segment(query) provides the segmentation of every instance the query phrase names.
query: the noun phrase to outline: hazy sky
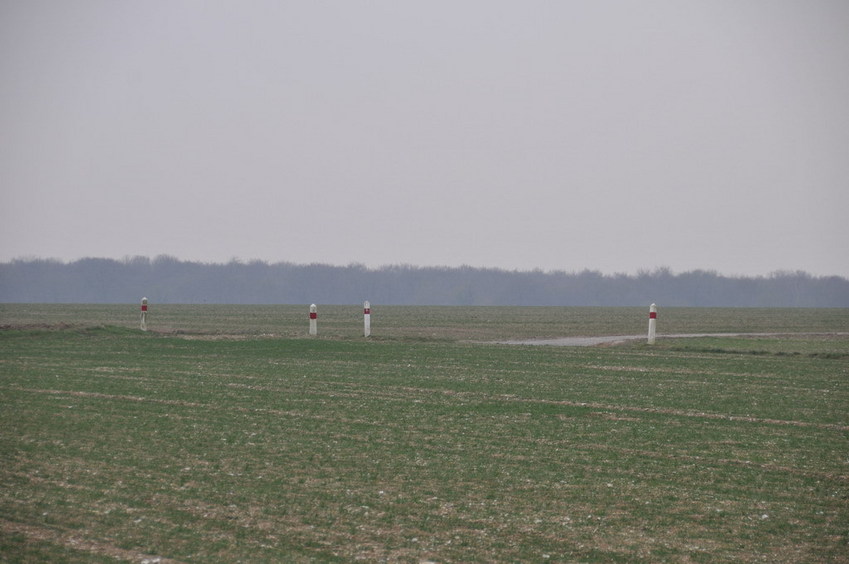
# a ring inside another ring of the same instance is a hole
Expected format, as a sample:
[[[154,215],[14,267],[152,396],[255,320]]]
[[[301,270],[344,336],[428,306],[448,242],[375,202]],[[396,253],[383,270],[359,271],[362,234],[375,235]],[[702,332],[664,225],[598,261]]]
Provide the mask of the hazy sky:
[[[171,255],[188,260],[226,262],[233,258],[271,261],[470,266],[617,273],[666,266],[677,272],[702,268],[730,275],[759,275],[782,269],[849,276],[849,3],[844,0],[449,1],[121,0],[0,0],[0,259],[110,257]]]

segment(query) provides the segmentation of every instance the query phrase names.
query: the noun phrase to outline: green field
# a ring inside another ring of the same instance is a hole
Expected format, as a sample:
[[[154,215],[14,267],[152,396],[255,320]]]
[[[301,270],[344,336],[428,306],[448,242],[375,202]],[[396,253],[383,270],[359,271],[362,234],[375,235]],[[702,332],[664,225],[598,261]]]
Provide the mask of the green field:
[[[363,339],[361,306],[319,306],[319,337],[307,338],[307,306],[151,306],[147,332],[138,331],[138,305],[0,305],[0,562],[396,562],[849,562],[849,310],[739,309],[660,309],[657,333],[778,332],[776,336],[673,339],[584,348],[496,345],[498,339],[644,333],[647,308],[461,308],[373,306],[372,339]]]

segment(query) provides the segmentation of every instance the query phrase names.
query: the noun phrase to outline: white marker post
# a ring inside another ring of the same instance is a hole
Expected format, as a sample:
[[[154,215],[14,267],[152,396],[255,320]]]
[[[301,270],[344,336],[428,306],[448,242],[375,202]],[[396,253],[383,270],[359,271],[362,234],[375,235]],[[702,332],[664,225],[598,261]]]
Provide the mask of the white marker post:
[[[309,310],[310,308],[309,319],[310,317],[310,322],[309,335],[317,335],[317,308],[316,304],[311,304]]]
[[[649,345],[655,344],[656,330],[657,306],[653,302],[650,307],[649,317],[648,336],[648,341],[647,341]]]
[[[371,314],[370,309],[370,301],[365,301],[363,306],[364,310],[364,336],[369,337],[371,332],[370,321]]]
[[[148,299],[144,296],[141,301],[141,313],[140,328],[143,332],[147,330],[146,323],[146,319],[148,308]]]

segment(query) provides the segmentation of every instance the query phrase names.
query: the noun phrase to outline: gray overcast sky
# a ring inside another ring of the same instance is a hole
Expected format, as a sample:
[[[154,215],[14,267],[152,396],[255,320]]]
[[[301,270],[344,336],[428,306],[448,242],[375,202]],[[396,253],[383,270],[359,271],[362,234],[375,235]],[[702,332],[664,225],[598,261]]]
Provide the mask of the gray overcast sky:
[[[849,277],[849,3],[844,0],[448,1],[246,1],[0,0],[0,259],[153,256],[166,253],[187,260],[226,262],[232,258],[298,262],[474,266],[615,273],[666,266],[677,272],[701,268],[731,275],[759,275],[782,269]]]

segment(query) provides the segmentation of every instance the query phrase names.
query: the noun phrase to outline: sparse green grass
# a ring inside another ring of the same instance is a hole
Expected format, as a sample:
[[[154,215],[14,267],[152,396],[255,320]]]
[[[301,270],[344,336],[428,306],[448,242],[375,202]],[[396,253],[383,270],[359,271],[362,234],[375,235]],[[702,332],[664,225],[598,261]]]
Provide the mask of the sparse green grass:
[[[1,306],[0,324],[25,326],[0,330],[0,562],[80,562],[161,558],[187,562],[338,561],[659,562],[848,562],[849,556],[849,340],[846,336],[662,339],[653,348],[642,343],[586,348],[507,346],[468,342],[490,338],[567,335],[573,319],[596,313],[596,331],[629,334],[621,321],[632,311],[642,331],[644,311],[538,308],[537,315],[516,318],[514,308],[398,308],[370,341],[357,335],[361,325],[345,321],[349,308],[319,308],[324,336],[304,339],[307,317],[292,309],[292,322],[280,322],[286,309],[203,308],[204,320],[191,319],[192,308],[175,308],[167,333],[139,332],[130,324],[109,323],[110,305],[101,321],[77,315],[26,322],[12,306]],[[735,330],[724,311],[702,310],[700,322],[679,322],[675,332]],[[839,309],[830,321],[794,322],[800,331],[844,332],[847,312]],[[790,316],[787,310],[736,317],[753,331],[769,331],[763,320]],[[212,319],[234,320],[231,330],[215,326]]]
[[[849,335],[815,334],[813,335],[790,335],[715,337],[676,339],[667,346],[661,341],[662,348],[677,351],[786,356],[804,356],[841,359],[849,359]]]
[[[622,307],[614,308],[580,307],[464,307],[386,306],[372,304],[372,339],[487,340],[581,336],[646,334],[649,308]],[[157,304],[151,301],[147,328],[159,334],[291,338],[308,336],[308,305],[247,306],[225,305],[187,305]],[[660,305],[657,334],[696,333],[775,332],[780,333],[849,331],[849,309],[693,308],[664,308]],[[139,327],[139,304],[0,304],[0,326],[44,328],[111,326],[135,329]],[[328,305],[318,304],[319,337],[324,338],[355,338],[362,335],[362,305]]]

